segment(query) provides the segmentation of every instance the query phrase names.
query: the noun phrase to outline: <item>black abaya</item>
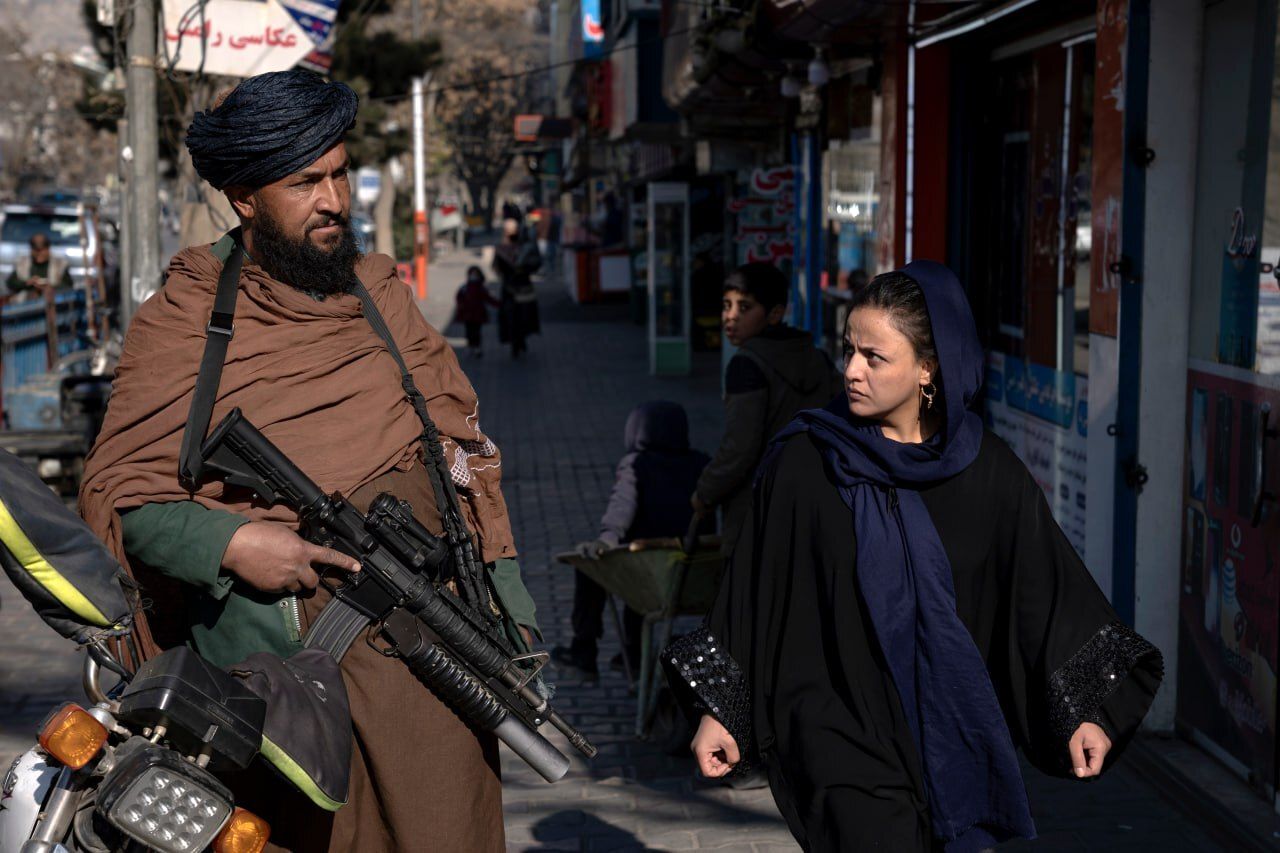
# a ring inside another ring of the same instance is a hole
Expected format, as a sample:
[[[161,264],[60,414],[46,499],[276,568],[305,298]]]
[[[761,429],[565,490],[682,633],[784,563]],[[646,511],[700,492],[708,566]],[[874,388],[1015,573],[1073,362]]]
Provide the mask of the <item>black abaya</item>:
[[[669,678],[692,710],[715,715],[734,734],[744,755],[764,762],[777,803],[797,839],[808,850],[928,850],[935,847],[918,750],[862,598],[856,573],[853,515],[829,477],[813,440],[803,433],[790,439],[763,474],[755,494],[753,520],[739,540],[706,629],[676,644],[663,655]],[[1017,456],[989,432],[975,461],[952,479],[919,489],[952,567],[958,613],[984,658],[1014,741],[1042,771],[1071,776],[1067,742],[1082,721],[1099,723],[1114,743],[1107,762],[1115,759],[1144,716],[1162,675],[1160,653],[1123,625],[1056,524],[1040,490]]]

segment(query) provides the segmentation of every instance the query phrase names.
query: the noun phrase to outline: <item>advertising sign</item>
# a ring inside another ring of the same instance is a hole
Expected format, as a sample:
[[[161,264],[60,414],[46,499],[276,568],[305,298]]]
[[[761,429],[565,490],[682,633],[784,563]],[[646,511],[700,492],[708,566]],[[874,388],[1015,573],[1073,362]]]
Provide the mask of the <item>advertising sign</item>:
[[[1275,491],[1280,483],[1275,441],[1259,432],[1265,411],[1272,428],[1280,411],[1280,387],[1265,387],[1253,373],[1210,363],[1193,361],[1188,377],[1187,443],[1184,494],[1184,539],[1181,574],[1177,714],[1180,723],[1199,732],[1245,769],[1267,783],[1275,779],[1277,623],[1280,612],[1280,575],[1275,564],[1280,553],[1280,506],[1265,504],[1259,526],[1252,525],[1255,501],[1260,490]]]
[[[174,58],[177,70],[229,76],[247,77],[266,72],[286,70],[300,64],[318,71],[327,71],[331,63],[330,52],[335,20],[341,0],[209,0],[203,3],[192,3],[187,0],[164,0],[161,55]]]
[[[789,274],[795,251],[796,170],[790,166],[772,168],[757,168],[753,170],[745,187],[738,187],[737,197],[728,202],[728,211],[734,218],[733,239],[736,247],[737,263],[764,262],[774,264]]]
[[[1056,520],[1081,558],[1085,555],[1087,455],[1087,378],[1007,356],[998,352],[990,352],[987,365],[987,425],[1005,440],[1024,463],[1043,491]]]
[[[603,56],[604,37],[605,33],[602,21],[601,8],[601,0],[581,0],[581,24],[583,47],[583,59],[598,59]]]

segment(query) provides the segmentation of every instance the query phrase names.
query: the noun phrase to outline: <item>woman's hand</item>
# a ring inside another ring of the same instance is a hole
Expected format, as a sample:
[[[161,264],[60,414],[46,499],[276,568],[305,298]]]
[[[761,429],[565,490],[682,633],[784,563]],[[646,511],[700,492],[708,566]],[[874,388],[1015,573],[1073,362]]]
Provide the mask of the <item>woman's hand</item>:
[[[1075,776],[1080,779],[1095,777],[1101,773],[1105,758],[1112,745],[1111,741],[1102,728],[1093,723],[1085,722],[1080,725],[1069,741],[1069,751]]]
[[[740,760],[739,748],[731,734],[711,715],[703,715],[698,729],[691,743],[691,750],[694,754],[700,771],[705,778],[720,778],[729,773]]]

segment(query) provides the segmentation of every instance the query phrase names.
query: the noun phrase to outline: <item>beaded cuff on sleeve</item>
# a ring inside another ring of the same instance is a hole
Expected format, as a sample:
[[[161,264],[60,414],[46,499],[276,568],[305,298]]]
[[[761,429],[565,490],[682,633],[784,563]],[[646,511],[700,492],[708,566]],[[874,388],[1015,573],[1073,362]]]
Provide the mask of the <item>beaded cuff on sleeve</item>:
[[[745,760],[753,748],[750,696],[747,683],[738,665],[705,625],[671,643],[662,653],[661,660],[672,688],[684,707],[696,715],[711,714],[734,736]]]
[[[1065,744],[1084,721],[1101,725],[1101,706],[1133,669],[1140,660],[1150,654],[1160,655],[1158,649],[1121,622],[1115,621],[1099,630],[1068,660],[1053,673],[1049,680],[1049,711],[1052,730]]]

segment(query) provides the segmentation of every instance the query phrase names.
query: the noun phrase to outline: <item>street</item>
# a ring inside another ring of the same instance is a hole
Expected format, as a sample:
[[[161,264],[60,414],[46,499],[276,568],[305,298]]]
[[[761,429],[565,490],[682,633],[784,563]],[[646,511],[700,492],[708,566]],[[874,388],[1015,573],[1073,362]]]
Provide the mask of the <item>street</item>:
[[[648,375],[643,329],[629,322],[625,305],[576,306],[555,278],[540,286],[543,334],[532,339],[527,357],[515,362],[497,345],[495,324],[485,327],[486,353],[482,359],[460,358],[480,397],[482,425],[503,450],[504,485],[526,582],[536,602],[547,648],[571,638],[572,571],[552,556],[594,535],[622,448],[622,425],[631,406],[648,399],[670,399],[687,407],[694,447],[713,448],[721,427],[716,355],[698,357],[692,377],[656,379]],[[603,666],[598,686],[554,676],[557,705],[601,750],[589,765],[578,758],[566,779],[549,786],[510,753],[503,753],[504,799],[508,850],[713,850],[762,852],[797,850],[766,789],[738,791],[697,778],[691,758],[669,756],[632,736],[634,701],[622,675]],[[1005,845],[1000,849],[1053,851],[1224,850],[1122,763],[1095,784],[1048,779],[1027,766],[1024,771],[1042,839]],[[29,607],[7,587],[1,592],[0,629],[9,640],[0,662],[0,761],[6,762],[29,743],[41,718],[57,701],[79,697],[79,654],[37,619]],[[429,299],[421,306],[433,324],[447,323],[465,267],[480,260],[469,253],[450,253],[431,266]],[[621,648],[609,627],[599,653],[603,664]],[[554,737],[567,754],[575,755],[561,738]]]
[[[420,693],[360,689],[359,677],[406,679],[402,671],[347,664],[356,758],[349,806],[332,829],[300,814],[335,847],[483,847],[474,832],[505,827],[507,850],[799,850],[760,774],[727,784],[700,776],[673,691],[661,691],[652,733],[637,737],[641,688],[623,668],[616,605],[645,611],[670,667],[682,704],[708,710],[696,742],[707,772],[739,742],[775,749],[815,847],[901,849],[931,828],[969,849],[974,828],[1033,838],[997,845],[1007,851],[1280,851],[1280,78],[1280,0],[257,0],[0,0],[0,66],[9,85],[0,113],[0,448],[43,480],[0,504],[0,547],[34,578],[0,583],[0,775],[59,703],[83,699],[82,652],[43,624],[17,590],[30,581],[97,626],[125,606],[87,603],[50,546],[22,516],[50,486],[70,507],[81,483],[87,524],[135,563],[166,567],[181,592],[152,581],[141,606],[186,613],[185,636],[218,667],[259,651],[287,658],[310,630],[295,596],[345,553],[376,569],[345,588],[407,661],[397,607],[428,606],[422,573],[453,564],[461,596],[485,608],[443,481],[452,476],[493,577],[491,624],[531,621],[510,561],[514,549],[537,613],[553,707],[600,749],[587,761],[556,731],[543,732],[571,759],[568,776],[550,785],[504,747],[501,793],[469,734],[444,711],[383,718]],[[210,398],[242,408],[310,477],[360,503],[365,486],[411,501],[430,530],[438,518],[453,546],[407,548],[384,502],[361,521],[304,505],[305,542],[278,520],[263,486],[225,468],[195,502],[168,453],[185,420],[202,421]],[[491,653],[454,671],[428,642],[418,675],[480,727],[545,719],[523,656]],[[750,564],[719,586],[717,553],[673,547],[692,510],[718,527]],[[169,713],[143,736],[217,775],[212,713],[201,744],[182,743]],[[473,658],[484,646],[438,610],[424,617],[452,655]],[[83,853],[67,801],[50,796],[41,833]],[[1050,761],[1069,740],[1070,779],[1047,777],[1015,754],[1017,742]],[[473,388],[419,340],[421,315],[444,336]],[[414,437],[439,429],[454,441],[424,477]],[[432,745],[420,788],[401,784],[406,742]],[[12,835],[17,771],[0,786],[0,853]],[[98,816],[112,824],[113,758],[93,778]],[[375,373],[397,361],[433,399],[431,424],[407,378],[388,386]],[[191,832],[251,833],[252,801],[240,817]],[[368,287],[389,315],[385,329],[355,281],[391,262]],[[693,634],[719,588],[732,615]],[[370,550],[376,537],[415,569],[400,573]],[[499,710],[467,677],[522,707]],[[346,732],[346,725],[297,724],[296,732]],[[389,360],[369,328],[405,349]],[[587,636],[604,622],[594,673]],[[472,806],[426,809],[446,794]],[[687,412],[691,455],[672,405]]]

